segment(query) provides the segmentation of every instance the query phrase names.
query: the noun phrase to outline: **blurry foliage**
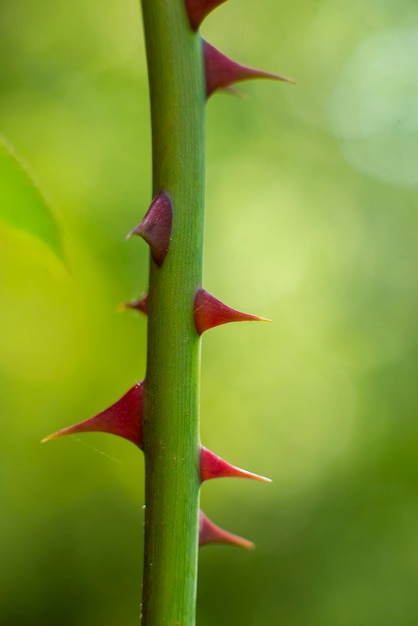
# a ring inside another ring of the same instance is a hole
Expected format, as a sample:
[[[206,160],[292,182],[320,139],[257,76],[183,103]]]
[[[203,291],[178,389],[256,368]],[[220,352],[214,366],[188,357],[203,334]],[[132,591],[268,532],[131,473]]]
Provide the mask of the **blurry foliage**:
[[[58,227],[49,206],[34,182],[9,145],[0,136],[0,222],[2,226],[22,230],[38,237],[62,258],[62,246]]]
[[[256,541],[258,550],[251,554],[215,545],[201,551],[198,625],[413,626],[418,623],[417,586],[418,451],[417,390],[418,362],[417,65],[418,9],[412,0],[290,2],[231,0],[209,18],[202,34],[237,60],[294,77],[298,85],[243,84],[241,100],[220,94],[208,106],[205,287],[233,306],[275,319],[274,325],[234,325],[211,332],[203,341],[202,440],[231,461],[273,477],[271,486],[224,480],[203,487],[203,507],[213,520]],[[145,319],[118,311],[118,305],[146,290],[148,258],[146,247],[123,238],[145,213],[151,192],[151,165],[147,81],[138,3],[17,1],[0,4],[0,132],[10,140],[50,200],[63,230],[68,272],[40,242],[21,232],[0,232],[0,373],[2,512],[0,519],[0,622],[6,626],[138,624],[140,598],[143,484],[143,458],[123,440],[94,434],[38,445],[43,435],[102,410],[145,374]]]

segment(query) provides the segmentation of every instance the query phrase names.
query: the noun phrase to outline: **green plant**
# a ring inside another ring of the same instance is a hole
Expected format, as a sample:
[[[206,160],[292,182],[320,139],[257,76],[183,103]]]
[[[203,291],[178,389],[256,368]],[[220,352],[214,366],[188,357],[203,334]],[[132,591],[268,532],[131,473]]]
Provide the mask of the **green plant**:
[[[148,295],[129,305],[148,314],[148,345],[146,377],[109,408],[93,418],[57,432],[46,439],[65,434],[89,431],[104,431],[124,437],[143,449],[146,460],[146,499],[142,623],[146,626],[178,625],[191,626],[195,621],[198,545],[218,541],[252,547],[251,542],[220,529],[199,511],[199,490],[202,482],[212,478],[232,476],[269,480],[230,465],[200,444],[199,425],[200,336],[206,330],[231,321],[264,320],[260,317],[239,312],[223,304],[202,288],[203,229],[204,215],[204,121],[206,99],[219,89],[227,89],[234,83],[242,80],[262,77],[285,80],[281,77],[254,70],[235,63],[200,38],[198,31],[201,21],[224,0],[148,0],[142,1],[147,50],[151,99],[153,149],[153,200],[143,220],[131,233],[140,236],[148,243],[151,252]]]
[[[10,145],[0,135],[0,220],[3,226],[26,232],[40,239],[62,260],[64,259],[62,243],[58,227],[50,210],[35,182]]]

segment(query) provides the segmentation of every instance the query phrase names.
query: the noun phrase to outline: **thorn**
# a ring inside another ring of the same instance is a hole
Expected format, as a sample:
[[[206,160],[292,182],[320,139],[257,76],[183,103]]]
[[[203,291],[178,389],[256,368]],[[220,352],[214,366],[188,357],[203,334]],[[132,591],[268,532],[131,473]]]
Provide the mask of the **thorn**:
[[[204,40],[202,40],[205,67],[206,87],[206,94],[208,98],[218,89],[224,89],[237,82],[252,79],[263,78],[287,82],[294,82],[289,79],[282,76],[261,71],[238,64],[223,54]]]
[[[211,12],[227,0],[185,0],[186,9],[192,29],[196,32],[203,21],[207,16]]]
[[[201,446],[200,457],[200,474],[201,482],[216,478],[231,477],[242,478],[246,478],[264,482],[272,482],[269,478],[247,471],[226,462],[220,457],[205,447]]]
[[[207,517],[201,510],[199,513],[199,547],[211,543],[227,543],[248,549],[252,549],[255,547],[253,542],[237,535],[224,530],[215,524],[210,520]]]
[[[147,315],[148,311],[148,294],[146,293],[138,299],[120,305],[120,309],[123,311],[130,310],[136,310],[143,313],[143,314]]]
[[[194,301],[194,319],[197,332],[200,336],[204,331],[217,326],[231,322],[254,321],[260,321],[269,322],[272,320],[258,316],[242,312],[229,307],[217,299],[204,289],[199,288]]]
[[[104,432],[120,436],[128,440],[141,447],[142,443],[143,394],[143,381],[133,386],[130,390],[115,403],[102,412],[91,418],[76,424],[60,430],[44,438],[41,443],[44,443],[59,436],[84,432]]]
[[[161,267],[168,251],[169,245],[171,239],[172,217],[172,207],[169,197],[161,191],[153,200],[146,214],[140,224],[127,235],[129,237],[135,234],[141,236],[148,244],[150,248],[152,256],[156,264]]]

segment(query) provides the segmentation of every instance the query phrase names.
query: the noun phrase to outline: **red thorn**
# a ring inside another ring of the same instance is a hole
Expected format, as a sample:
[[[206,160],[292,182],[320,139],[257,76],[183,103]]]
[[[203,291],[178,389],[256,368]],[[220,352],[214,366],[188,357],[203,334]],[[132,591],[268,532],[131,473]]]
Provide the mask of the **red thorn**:
[[[192,29],[196,31],[206,17],[211,12],[227,0],[185,0],[186,9]]]
[[[217,299],[205,290],[200,287],[196,295],[194,303],[194,318],[196,329],[200,336],[204,331],[217,326],[231,322],[254,321],[260,321],[271,322],[267,318],[245,313],[231,308],[226,305]]]
[[[207,98],[218,89],[224,89],[237,82],[251,79],[264,78],[287,82],[293,82],[282,76],[269,73],[246,67],[235,62],[228,58],[207,42],[203,40],[203,50],[205,67],[206,89]]]
[[[199,515],[199,547],[211,543],[227,543],[248,549],[252,549],[255,547],[252,542],[244,538],[224,530],[210,521],[204,513],[200,510]]]
[[[130,390],[115,403],[104,411],[93,417],[77,424],[67,427],[52,434],[43,439],[42,443],[63,435],[85,432],[104,432],[120,436],[132,442],[141,448],[142,442],[143,395],[143,381],[133,386]]]
[[[149,244],[152,256],[156,264],[161,267],[166,256],[171,238],[172,216],[172,208],[170,200],[166,194],[161,191],[153,200],[146,214],[140,224],[130,232],[128,236],[135,234],[140,236]]]
[[[147,315],[148,311],[148,294],[146,293],[138,299],[132,301],[121,305],[122,310],[136,310],[143,313],[143,314]]]
[[[210,479],[227,477],[246,478],[266,482],[271,482],[270,478],[255,474],[232,465],[223,460],[223,459],[208,449],[202,446],[200,453],[200,477],[202,482]]]

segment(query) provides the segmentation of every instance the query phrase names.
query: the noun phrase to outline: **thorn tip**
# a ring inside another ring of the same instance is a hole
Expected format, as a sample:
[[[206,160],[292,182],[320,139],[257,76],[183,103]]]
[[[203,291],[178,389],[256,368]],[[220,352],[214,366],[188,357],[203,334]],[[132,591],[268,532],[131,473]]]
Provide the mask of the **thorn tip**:
[[[197,292],[194,303],[194,318],[196,329],[200,336],[204,331],[217,326],[231,322],[254,321],[271,322],[269,319],[251,314],[247,314],[227,306],[204,289],[200,288]]]
[[[134,310],[138,311],[146,315],[147,315],[148,311],[148,295],[146,292],[144,295],[137,299],[120,305],[119,308],[121,311]]]
[[[271,482],[270,478],[253,473],[230,464],[208,449],[201,445],[200,456],[200,474],[201,482],[212,479],[229,477],[236,478],[246,478],[263,482]]]
[[[254,549],[254,543],[246,539],[223,529],[216,525],[201,511],[199,513],[199,547],[211,543],[225,543],[248,549]]]
[[[84,432],[104,432],[116,435],[126,439],[141,447],[142,443],[143,394],[143,382],[139,382],[115,403],[100,413],[91,418],[60,430],[45,437],[40,443],[44,443],[57,437],[69,434],[74,434]]]
[[[131,231],[127,236],[136,235],[141,236],[149,245],[152,257],[156,264],[161,267],[167,254],[171,238],[172,218],[172,208],[170,199],[164,192],[160,192],[153,200],[146,214],[140,224]]]
[[[237,63],[230,59],[204,40],[202,40],[205,67],[206,89],[206,94],[208,98],[216,91],[220,89],[226,89],[235,83],[246,80],[261,78],[270,79],[285,82],[294,82],[285,77],[247,67]]]

